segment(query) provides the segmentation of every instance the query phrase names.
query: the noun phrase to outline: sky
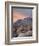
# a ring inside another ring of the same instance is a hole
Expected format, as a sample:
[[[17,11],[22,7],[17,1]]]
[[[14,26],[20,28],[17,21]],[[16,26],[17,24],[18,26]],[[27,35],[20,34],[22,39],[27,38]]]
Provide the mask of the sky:
[[[32,9],[28,9],[20,8],[13,8],[13,22],[15,22],[19,19],[23,19],[28,17],[32,17]]]

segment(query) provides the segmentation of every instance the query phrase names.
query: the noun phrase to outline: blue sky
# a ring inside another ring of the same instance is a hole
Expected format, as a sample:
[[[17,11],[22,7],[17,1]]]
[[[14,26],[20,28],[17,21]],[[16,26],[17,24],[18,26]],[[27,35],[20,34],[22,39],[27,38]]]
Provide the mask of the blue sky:
[[[32,9],[27,9],[19,8],[15,8],[13,9],[17,12],[19,12],[26,15],[27,13],[28,16],[32,16]]]

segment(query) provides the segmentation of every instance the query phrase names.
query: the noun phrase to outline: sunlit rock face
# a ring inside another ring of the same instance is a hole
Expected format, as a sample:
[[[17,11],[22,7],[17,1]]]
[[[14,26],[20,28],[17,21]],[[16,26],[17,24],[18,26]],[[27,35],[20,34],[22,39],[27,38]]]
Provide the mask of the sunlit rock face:
[[[21,33],[17,36],[20,37],[25,37],[32,36],[32,31],[28,31],[24,33]]]

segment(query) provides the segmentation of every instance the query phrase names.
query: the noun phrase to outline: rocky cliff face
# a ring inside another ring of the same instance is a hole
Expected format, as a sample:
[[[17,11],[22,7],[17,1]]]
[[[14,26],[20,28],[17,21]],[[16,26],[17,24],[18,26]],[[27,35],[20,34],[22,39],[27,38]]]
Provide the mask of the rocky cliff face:
[[[30,24],[28,25],[32,24],[32,18],[29,17],[27,18],[22,19],[24,20],[20,19],[13,24],[19,26],[23,24],[24,25],[26,25]]]
[[[12,31],[13,37],[15,37],[20,36],[18,37],[22,36],[20,37],[24,36],[22,37],[27,36],[32,36],[32,18],[28,17],[26,18],[22,19],[24,20],[20,19],[13,24],[13,30]],[[24,35],[19,35],[21,34],[26,34]]]

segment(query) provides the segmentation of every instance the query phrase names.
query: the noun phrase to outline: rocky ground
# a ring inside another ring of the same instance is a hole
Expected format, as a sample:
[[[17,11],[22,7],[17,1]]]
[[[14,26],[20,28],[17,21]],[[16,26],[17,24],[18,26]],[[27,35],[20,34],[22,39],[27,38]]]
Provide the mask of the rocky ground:
[[[24,18],[24,20],[21,20],[21,19],[14,23],[13,25],[12,36],[13,37],[21,37],[32,36],[32,18]]]

